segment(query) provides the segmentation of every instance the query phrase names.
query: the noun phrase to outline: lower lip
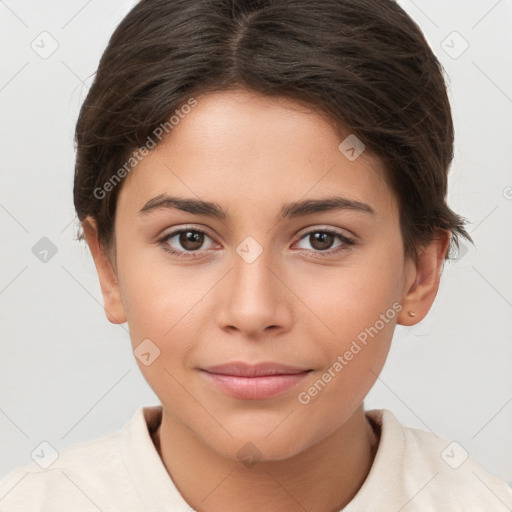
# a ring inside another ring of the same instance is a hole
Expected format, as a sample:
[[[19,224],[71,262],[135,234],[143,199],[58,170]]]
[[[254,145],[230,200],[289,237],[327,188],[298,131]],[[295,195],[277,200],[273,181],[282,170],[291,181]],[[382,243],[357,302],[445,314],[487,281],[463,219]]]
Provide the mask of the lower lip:
[[[211,382],[218,388],[228,394],[236,398],[258,400],[271,398],[291,389],[299,384],[310,372],[303,372],[295,374],[261,376],[257,377],[245,377],[211,373],[203,371],[207,378]]]

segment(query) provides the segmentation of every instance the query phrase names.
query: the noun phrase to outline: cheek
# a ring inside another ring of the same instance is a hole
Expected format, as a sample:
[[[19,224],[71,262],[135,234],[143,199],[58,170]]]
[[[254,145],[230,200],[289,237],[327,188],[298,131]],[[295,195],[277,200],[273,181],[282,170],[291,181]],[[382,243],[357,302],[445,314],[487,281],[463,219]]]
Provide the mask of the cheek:
[[[201,309],[200,302],[204,295],[204,288],[187,287],[187,281],[183,276],[169,275],[169,269],[152,267],[150,272],[139,271],[144,267],[140,260],[133,273],[124,275],[123,284],[123,299],[129,327],[132,348],[139,368],[148,384],[163,402],[170,401],[175,408],[186,407],[189,401],[181,386],[190,356],[197,348],[200,339],[199,330],[201,324],[197,316]]]
[[[133,344],[141,338],[153,338],[165,341],[172,338],[174,333],[190,323],[190,318],[201,301],[208,286],[209,275],[203,271],[200,283],[192,267],[181,267],[167,260],[163,249],[151,246],[133,247],[129,250],[119,251],[120,257],[118,264],[119,269],[122,299],[129,325]]]
[[[355,264],[342,267],[317,270],[316,275],[303,282],[304,287],[297,291],[300,296],[307,297],[307,303],[311,310],[315,312],[322,322],[312,317],[310,321],[312,333],[316,327],[318,341],[324,356],[323,369],[317,375],[322,381],[309,393],[313,398],[322,393],[327,400],[321,399],[320,403],[328,403],[328,397],[340,404],[345,403],[347,407],[362,400],[375,381],[387,357],[398,315],[402,308],[400,303],[401,277],[403,270],[399,244],[398,250],[387,247],[380,251],[374,251],[361,259]],[[324,272],[330,274],[328,280],[318,272]],[[320,332],[324,333],[322,340],[318,339]],[[315,283],[322,283],[322,286],[310,286]]]
[[[179,403],[183,398],[179,383],[183,381],[184,375],[193,365],[194,355],[205,338],[204,331],[208,326],[206,322],[213,317],[210,313],[213,293],[206,293],[219,280],[218,269],[204,267],[200,272],[195,266],[181,266],[169,262],[162,249],[142,247],[131,252],[125,250],[118,263],[123,303],[128,321],[132,348],[141,372],[149,384],[160,397],[162,393]],[[147,353],[146,346],[158,356],[147,366],[143,358],[138,357],[139,352]]]
[[[364,399],[374,384],[387,358],[398,314],[402,306],[396,301],[392,301],[389,293],[384,293],[376,289],[361,287],[356,294],[353,288],[351,294],[348,288],[341,287],[331,294],[336,298],[324,311],[329,313],[327,321],[335,334],[322,341],[323,364],[306,384],[297,392],[297,401],[311,417],[325,418],[323,428],[326,433],[345,422]]]
[[[303,297],[305,302],[321,323],[317,321],[318,327],[324,324],[324,333],[330,338],[346,342],[356,337],[367,328],[372,327],[378,320],[378,327],[384,337],[391,337],[392,327],[396,321],[396,309],[401,298],[403,263],[400,255],[394,251],[386,251],[373,251],[364,257],[356,258],[338,267],[320,267],[306,274],[307,278],[297,279],[295,290],[298,296]],[[387,314],[384,326],[379,319]]]

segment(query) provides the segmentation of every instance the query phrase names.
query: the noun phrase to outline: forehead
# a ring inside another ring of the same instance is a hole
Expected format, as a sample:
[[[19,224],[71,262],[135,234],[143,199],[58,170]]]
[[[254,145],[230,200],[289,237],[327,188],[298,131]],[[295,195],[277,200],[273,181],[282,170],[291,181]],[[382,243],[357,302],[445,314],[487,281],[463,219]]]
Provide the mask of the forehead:
[[[269,98],[244,90],[204,94],[197,97],[195,106],[175,118],[172,130],[128,175],[118,198],[118,202],[127,201],[132,209],[142,206],[149,199],[163,193],[170,193],[211,199],[226,205],[238,200],[268,206],[274,201],[281,201],[286,194],[288,201],[306,197],[324,196],[335,191],[350,199],[376,203],[376,208],[394,208],[396,204],[384,178],[384,170],[379,161],[360,145],[360,141],[321,112],[297,103],[287,98]]]

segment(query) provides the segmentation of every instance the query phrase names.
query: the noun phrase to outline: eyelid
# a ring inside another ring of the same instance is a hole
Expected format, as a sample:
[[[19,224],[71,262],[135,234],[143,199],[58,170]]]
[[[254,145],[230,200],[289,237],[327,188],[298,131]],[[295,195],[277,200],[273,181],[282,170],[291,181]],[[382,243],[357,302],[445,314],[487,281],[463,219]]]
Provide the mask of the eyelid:
[[[301,239],[306,235],[317,232],[323,232],[332,233],[337,235],[344,239],[349,240],[355,244],[356,237],[342,229],[326,225],[312,225],[305,228],[299,232],[296,236]]]
[[[207,236],[211,239],[215,241],[215,237],[210,234],[209,229],[200,225],[186,225],[174,227],[162,235],[158,237],[158,242],[164,239],[167,240],[178,234],[182,232],[191,231],[198,232],[203,234]]]

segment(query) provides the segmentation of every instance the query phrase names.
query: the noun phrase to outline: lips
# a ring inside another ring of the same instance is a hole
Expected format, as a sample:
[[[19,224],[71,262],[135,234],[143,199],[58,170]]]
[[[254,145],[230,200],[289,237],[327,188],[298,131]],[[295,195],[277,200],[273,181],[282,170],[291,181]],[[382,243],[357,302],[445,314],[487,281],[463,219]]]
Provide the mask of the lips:
[[[223,392],[231,396],[242,399],[258,400],[271,398],[285,392],[298,385],[309,373],[311,369],[286,365],[270,362],[266,362],[253,365],[241,362],[236,362],[208,367],[201,370],[207,381]]]
[[[244,377],[255,377],[281,375],[292,375],[308,371],[309,369],[269,362],[260,363],[255,365],[251,365],[246,363],[238,362],[236,363],[232,363],[219,365],[206,368],[203,370],[210,373]]]

